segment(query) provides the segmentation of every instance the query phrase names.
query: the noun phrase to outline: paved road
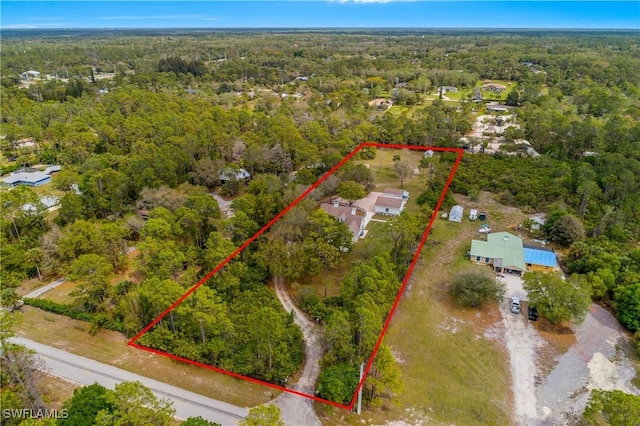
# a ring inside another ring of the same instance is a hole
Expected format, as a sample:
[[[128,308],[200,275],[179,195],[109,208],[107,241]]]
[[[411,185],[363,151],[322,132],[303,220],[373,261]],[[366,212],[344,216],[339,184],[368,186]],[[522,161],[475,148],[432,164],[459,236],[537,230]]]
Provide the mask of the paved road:
[[[24,296],[22,297],[27,298],[36,298],[58,286],[64,283],[66,279],[62,278],[61,278],[46,285],[38,288]]]
[[[10,340],[14,343],[19,344],[33,350],[44,360],[49,373],[67,380],[83,385],[89,385],[97,382],[108,388],[113,388],[117,384],[126,381],[139,381],[151,389],[156,396],[171,400],[176,411],[176,417],[183,419],[200,416],[206,419],[217,422],[225,426],[237,426],[240,419],[244,418],[248,413],[247,409],[212,399],[151,379],[111,366],[26,339],[17,337]]]

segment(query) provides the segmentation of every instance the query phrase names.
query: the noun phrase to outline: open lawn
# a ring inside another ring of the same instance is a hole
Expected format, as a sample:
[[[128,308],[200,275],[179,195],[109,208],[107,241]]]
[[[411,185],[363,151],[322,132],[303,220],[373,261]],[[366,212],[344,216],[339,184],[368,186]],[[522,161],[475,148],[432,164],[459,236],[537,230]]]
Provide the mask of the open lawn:
[[[41,297],[58,303],[67,304],[73,304],[75,298],[68,294],[73,291],[76,287],[77,283],[72,281],[67,281],[62,284],[42,295]]]
[[[58,377],[43,373],[39,373],[39,382],[38,386],[42,393],[44,401],[49,409],[54,409],[61,410],[62,404],[73,396],[73,391],[81,386]]]
[[[446,290],[450,277],[458,271],[474,266],[464,258],[472,239],[478,235],[479,222],[471,222],[465,219],[461,225],[437,218],[417,266],[388,329],[385,341],[390,346],[399,366],[405,389],[394,401],[387,401],[383,407],[373,410],[365,410],[362,416],[317,404],[316,409],[325,424],[383,424],[388,421],[402,420],[410,424],[503,425],[511,424],[513,409],[509,361],[500,333],[501,315],[497,306],[488,306],[481,309],[460,309],[452,302]],[[520,223],[524,216],[519,210],[502,206],[493,201],[490,194],[482,192],[478,202],[470,202],[467,197],[455,196],[457,202],[463,205],[467,214],[470,207],[479,208],[489,213],[489,221],[495,230],[505,230]]]
[[[23,337],[124,369],[128,371],[161,381],[213,398],[244,407],[257,405],[268,401],[281,392],[198,367],[187,364],[127,346],[127,337],[120,333],[108,330],[99,330],[95,336],[91,336],[88,332],[90,325],[85,322],[50,313],[28,306],[22,306],[23,320],[16,334]]]

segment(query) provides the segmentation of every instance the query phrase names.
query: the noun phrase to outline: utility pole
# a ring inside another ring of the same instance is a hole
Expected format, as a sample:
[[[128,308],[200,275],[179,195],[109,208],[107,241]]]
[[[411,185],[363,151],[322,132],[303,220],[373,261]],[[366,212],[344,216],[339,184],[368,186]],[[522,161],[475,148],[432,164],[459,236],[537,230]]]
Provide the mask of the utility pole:
[[[361,413],[362,391],[364,384],[365,383],[362,383],[362,385],[359,390],[358,393],[357,413],[359,416]],[[360,380],[361,382],[363,377],[364,371],[364,363],[361,363],[360,368]]]

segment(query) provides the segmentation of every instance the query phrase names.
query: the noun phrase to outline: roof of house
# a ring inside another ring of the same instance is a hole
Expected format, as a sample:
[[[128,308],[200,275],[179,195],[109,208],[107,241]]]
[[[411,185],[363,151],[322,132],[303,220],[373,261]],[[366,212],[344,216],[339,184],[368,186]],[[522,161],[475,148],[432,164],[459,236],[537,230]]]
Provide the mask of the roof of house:
[[[59,204],[60,200],[58,196],[45,195],[39,199],[40,202],[45,209],[48,209],[55,206]],[[26,203],[21,207],[23,211],[30,212],[36,212],[39,210],[39,206],[35,205],[31,203]]]
[[[219,171],[219,180],[230,180],[233,176],[236,179],[244,179],[250,177],[250,173],[242,168],[236,169],[230,168]]]
[[[462,206],[458,205],[454,205],[451,209],[450,214],[450,216],[456,213],[460,215],[460,216],[462,215],[464,210]]]
[[[31,183],[35,183],[50,179],[49,175],[45,173],[40,171],[34,172],[15,172],[10,174],[9,176],[2,179],[4,183],[13,185],[19,182]]]
[[[487,242],[491,244],[507,247],[523,249],[523,244],[522,239],[514,235],[507,232],[498,232],[496,233],[491,233],[487,235]]]
[[[322,203],[320,206],[325,212],[344,223],[356,234],[360,233],[362,222],[365,217],[353,213],[358,210],[354,207],[341,206],[341,205],[336,206],[330,203]]]
[[[61,166],[59,165],[48,165],[44,171],[45,174],[49,174],[55,172],[57,172],[61,170]]]
[[[540,265],[554,268],[557,266],[556,257],[555,253],[553,251],[532,247],[524,247],[524,257],[525,263],[530,264]]]
[[[502,84],[498,83],[487,83],[482,85],[483,89],[488,88],[500,89],[505,90],[506,88],[506,86]]]
[[[409,192],[401,189],[398,189],[388,188],[383,190],[383,196],[391,195],[396,196],[400,196],[404,198],[408,198],[409,196]]]
[[[387,207],[395,208],[399,208],[402,206],[403,200],[399,198],[394,198],[382,196],[378,196],[375,203],[376,206]]]
[[[544,225],[546,222],[547,221],[543,218],[535,216],[531,216],[533,217],[530,217],[530,220],[540,225]]]
[[[405,195],[406,191],[399,189],[387,188],[389,189],[384,189],[384,193],[386,194],[401,195]]]
[[[470,255],[473,257],[477,257],[494,259],[494,266],[525,271],[526,267],[524,259],[524,253],[522,249],[522,240],[517,237],[505,232],[490,234],[487,237],[488,241],[472,240]],[[509,234],[509,238],[505,240],[505,234]],[[519,240],[521,246],[516,246]]]

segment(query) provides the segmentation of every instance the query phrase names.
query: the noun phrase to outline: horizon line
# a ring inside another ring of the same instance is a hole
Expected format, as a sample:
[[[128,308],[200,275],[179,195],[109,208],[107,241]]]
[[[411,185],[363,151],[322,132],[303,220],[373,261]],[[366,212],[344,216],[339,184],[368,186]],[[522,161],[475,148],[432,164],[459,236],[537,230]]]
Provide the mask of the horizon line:
[[[9,27],[0,27],[0,31],[62,31],[85,30],[95,30],[99,31],[110,30],[205,30],[213,31],[226,30],[462,30],[466,31],[479,30],[514,30],[518,31],[523,30],[568,31],[629,31],[640,32],[640,28],[606,27],[432,27],[405,27],[349,26],[290,27],[286,26],[278,27],[184,27],[45,27],[41,28]]]

